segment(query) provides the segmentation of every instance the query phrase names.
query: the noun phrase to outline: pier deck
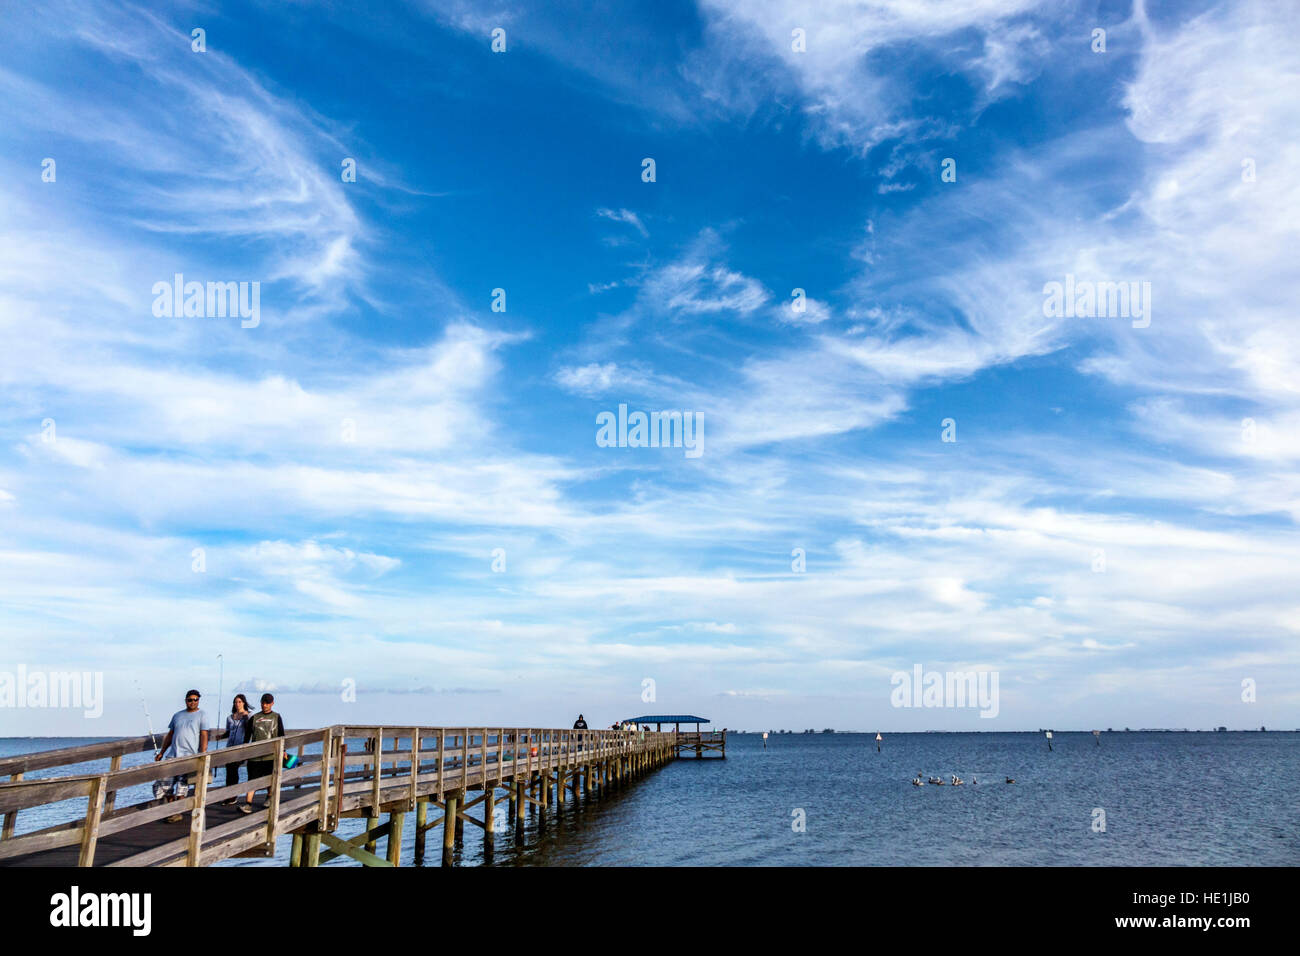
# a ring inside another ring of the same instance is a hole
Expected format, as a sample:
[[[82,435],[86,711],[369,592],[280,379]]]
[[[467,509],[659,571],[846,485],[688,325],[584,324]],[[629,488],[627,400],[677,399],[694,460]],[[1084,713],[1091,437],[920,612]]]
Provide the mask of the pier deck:
[[[677,756],[677,734],[633,731],[502,728],[364,727],[338,725],[317,730],[293,731],[282,738],[122,769],[122,756],[152,749],[149,736],[0,759],[0,813],[0,866],[204,866],[237,856],[272,856],[278,836],[293,834],[291,866],[312,866],[342,854],[367,865],[398,866],[407,813],[415,814],[416,856],[422,858],[427,831],[442,826],[444,862],[449,862],[455,839],[466,821],[481,828],[489,841],[496,831],[495,803],[507,801],[509,819],[522,826],[529,804],[542,814],[574,797],[630,782]],[[17,835],[18,814],[69,800],[86,802],[80,819]],[[181,774],[190,774],[191,796],[167,804],[150,799],[118,807],[118,795]],[[272,773],[231,787],[212,785],[212,771],[248,759],[271,761]],[[74,767],[109,759],[108,771],[24,779],[28,773]],[[247,815],[225,802],[256,787],[267,792],[266,802]],[[368,817],[366,832],[345,842],[333,834],[341,818]],[[297,754],[298,765],[285,770],[285,755]],[[386,839],[386,856],[375,853],[380,838]],[[166,817],[180,813],[182,821],[168,824]],[[480,806],[478,818],[467,811]]]

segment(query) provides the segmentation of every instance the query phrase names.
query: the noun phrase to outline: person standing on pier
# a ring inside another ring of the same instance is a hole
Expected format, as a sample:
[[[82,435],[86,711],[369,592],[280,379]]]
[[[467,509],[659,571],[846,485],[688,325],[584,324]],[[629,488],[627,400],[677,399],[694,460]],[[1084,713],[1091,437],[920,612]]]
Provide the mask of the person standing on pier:
[[[260,712],[249,717],[246,742],[251,743],[265,741],[284,736],[284,725],[280,714],[273,711],[274,697],[269,693],[264,693],[260,700]],[[273,774],[274,759],[248,759],[248,777],[250,781]],[[253,789],[247,794],[246,803],[240,807],[242,813],[251,813],[254,796],[259,789],[269,789],[269,785]]]
[[[584,730],[588,729],[587,723],[585,721],[584,716],[580,713],[578,719],[574,722],[573,727],[574,730]],[[583,748],[582,744],[583,738],[580,733],[577,737],[578,750],[581,752]]]
[[[155,761],[170,758],[190,756],[205,753],[207,749],[210,723],[205,712],[199,709],[200,695],[197,690],[191,689],[185,693],[185,708],[173,715],[161,749],[155,757]],[[168,803],[189,796],[189,775],[181,774],[173,777],[170,790],[166,798]],[[183,814],[174,814],[166,818],[168,822],[180,822]]]
[[[242,693],[235,696],[232,703],[232,710],[226,721],[227,741],[227,748],[238,746],[247,741],[248,724],[251,714],[247,699]],[[226,765],[226,787],[234,786],[239,783],[239,770],[244,761],[237,761]],[[225,803],[232,804],[237,803],[237,797],[233,797]]]

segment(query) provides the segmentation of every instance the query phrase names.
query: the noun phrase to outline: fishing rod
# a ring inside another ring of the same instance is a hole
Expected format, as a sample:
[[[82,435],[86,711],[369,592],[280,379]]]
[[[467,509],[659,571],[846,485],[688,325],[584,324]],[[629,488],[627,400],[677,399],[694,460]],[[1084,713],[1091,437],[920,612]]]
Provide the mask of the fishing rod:
[[[141,704],[145,714],[147,727],[155,755],[155,760],[159,757],[160,749],[152,727],[152,723],[146,697],[136,679],[135,686],[140,696]],[[153,795],[156,801],[161,800],[166,791],[166,784],[161,780],[154,780],[152,788]]]

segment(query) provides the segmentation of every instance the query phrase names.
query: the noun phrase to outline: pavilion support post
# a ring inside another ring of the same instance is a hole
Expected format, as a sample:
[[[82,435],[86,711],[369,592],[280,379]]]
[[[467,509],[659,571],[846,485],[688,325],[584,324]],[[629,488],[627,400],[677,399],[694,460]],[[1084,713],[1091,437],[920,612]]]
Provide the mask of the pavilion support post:
[[[301,866],[301,860],[303,845],[303,836],[299,833],[295,832],[292,836],[290,859],[290,868],[297,868]]]
[[[464,832],[464,819],[457,813],[454,817],[455,840],[463,842]],[[467,795],[466,791],[462,790],[458,792],[459,801],[459,805],[463,806],[466,801]]]
[[[522,825],[525,819],[525,808],[526,802],[524,789],[525,785],[522,778],[516,778],[515,787],[516,821],[518,825]]]

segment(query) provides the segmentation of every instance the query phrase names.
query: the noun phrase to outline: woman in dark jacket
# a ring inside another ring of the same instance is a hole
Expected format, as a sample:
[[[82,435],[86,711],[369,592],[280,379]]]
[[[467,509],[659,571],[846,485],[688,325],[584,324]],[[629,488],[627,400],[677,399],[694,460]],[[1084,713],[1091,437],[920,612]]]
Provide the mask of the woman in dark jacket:
[[[232,704],[232,711],[226,722],[227,740],[227,747],[233,747],[247,742],[248,720],[251,715],[246,697],[242,694],[236,694]],[[226,786],[236,786],[240,781],[239,770],[244,761],[238,761],[226,765]],[[238,798],[231,798],[224,803],[234,804]]]

